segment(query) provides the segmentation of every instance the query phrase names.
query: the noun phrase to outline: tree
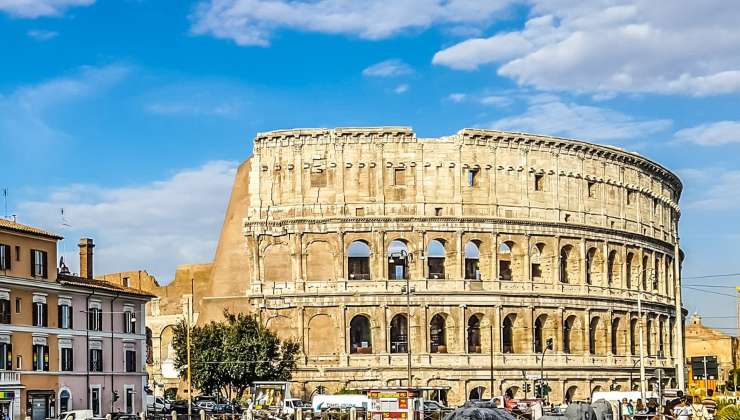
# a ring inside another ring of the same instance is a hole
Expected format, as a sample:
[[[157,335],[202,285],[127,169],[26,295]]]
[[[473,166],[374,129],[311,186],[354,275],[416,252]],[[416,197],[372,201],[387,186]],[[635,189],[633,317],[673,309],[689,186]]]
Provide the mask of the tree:
[[[739,389],[740,387],[740,369],[732,369],[728,374],[728,378],[725,384],[725,388],[726,390],[735,391],[735,384],[737,383]],[[736,381],[736,377],[737,375],[737,379]]]
[[[191,379],[194,387],[206,394],[217,394],[232,399],[240,399],[245,391],[253,381],[269,380],[288,381],[291,377],[291,372],[295,369],[299,346],[296,342],[290,340],[282,341],[270,330],[261,325],[255,316],[243,314],[232,314],[225,310],[223,321],[210,323],[202,326],[191,327]],[[175,367],[179,369],[182,379],[187,377],[187,369],[183,369],[187,364],[187,346],[186,342],[187,326],[183,319],[174,329],[173,346],[176,352]]]

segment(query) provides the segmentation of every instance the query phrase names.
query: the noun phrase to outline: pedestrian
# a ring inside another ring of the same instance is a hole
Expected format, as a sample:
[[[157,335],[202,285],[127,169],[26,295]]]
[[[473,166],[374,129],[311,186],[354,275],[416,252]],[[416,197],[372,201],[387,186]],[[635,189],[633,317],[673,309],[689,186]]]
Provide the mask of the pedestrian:
[[[708,416],[707,409],[698,399],[694,400],[689,397],[689,401],[691,408],[693,412],[693,420],[706,420]]]
[[[637,401],[635,409],[636,414],[645,414],[646,410],[646,408],[642,401],[643,400],[638,398]]]
[[[708,389],[706,397],[702,400],[702,404],[706,409],[706,420],[713,420],[715,416],[717,405],[716,401],[714,401],[713,397],[714,389]]]
[[[627,404],[628,410],[628,414],[631,419],[634,416],[635,412],[635,408],[631,399],[630,399]]]
[[[689,403],[687,406],[686,398],[682,399],[674,409],[674,417],[678,420],[691,420],[693,415],[692,409]],[[686,397],[689,398],[691,397]]]
[[[630,406],[626,397],[622,399],[621,408],[621,412],[622,420],[630,420],[632,415],[630,412]]]

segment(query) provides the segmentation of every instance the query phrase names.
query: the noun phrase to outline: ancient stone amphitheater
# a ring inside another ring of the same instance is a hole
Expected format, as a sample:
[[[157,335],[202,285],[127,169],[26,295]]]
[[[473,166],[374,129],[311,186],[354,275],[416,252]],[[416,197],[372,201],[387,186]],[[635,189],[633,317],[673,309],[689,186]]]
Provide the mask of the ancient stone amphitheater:
[[[541,366],[551,386],[550,400],[585,399],[595,390],[626,389],[639,385],[640,324],[648,379],[661,367],[669,381],[683,381],[683,347],[677,229],[681,183],[677,176],[655,162],[618,148],[553,137],[468,128],[448,137],[419,138],[407,127],[284,130],[259,134],[254,140],[253,155],[239,167],[211,275],[210,286],[199,307],[203,321],[220,317],[223,309],[254,312],[282,337],[296,339],[303,347],[294,391],[307,397],[314,392],[407,383],[407,353],[410,349],[413,385],[450,387],[445,396],[449,404],[506,393],[523,398],[526,383],[538,378]],[[547,339],[553,340],[554,348],[541,357]],[[642,296],[642,318],[638,312],[638,295]],[[407,310],[406,280],[411,285]]]

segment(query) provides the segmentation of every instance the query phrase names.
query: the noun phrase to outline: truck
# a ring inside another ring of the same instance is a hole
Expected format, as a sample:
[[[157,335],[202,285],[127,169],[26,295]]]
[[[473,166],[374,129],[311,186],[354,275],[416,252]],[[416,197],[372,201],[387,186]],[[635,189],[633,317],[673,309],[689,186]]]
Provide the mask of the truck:
[[[335,410],[337,411],[346,410],[353,408],[360,410],[367,411],[370,405],[370,400],[366,395],[358,394],[342,394],[336,395],[320,394],[314,396],[311,402],[311,410],[314,418],[320,418],[322,411],[329,411]]]

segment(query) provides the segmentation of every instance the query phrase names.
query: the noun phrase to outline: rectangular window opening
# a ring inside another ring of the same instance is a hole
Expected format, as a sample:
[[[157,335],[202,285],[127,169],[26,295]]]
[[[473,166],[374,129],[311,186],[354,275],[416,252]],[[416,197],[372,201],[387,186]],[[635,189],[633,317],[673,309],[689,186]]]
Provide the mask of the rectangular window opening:
[[[592,181],[588,181],[587,187],[588,195],[589,198],[596,198],[597,192],[597,190],[596,183]]]
[[[543,174],[535,174],[534,179],[534,187],[535,191],[544,191],[545,183],[545,179]]]
[[[474,187],[478,186],[478,179],[479,169],[469,169],[467,173],[467,185],[470,187]]]
[[[442,211],[444,210],[440,207],[436,207],[434,210],[434,215],[437,216],[442,216]]]
[[[393,182],[395,186],[402,186],[406,184],[406,173],[405,168],[396,168],[394,169],[393,178]]]
[[[321,188],[327,186],[327,177],[325,171],[319,169],[311,172],[310,177],[310,186],[314,188]]]

